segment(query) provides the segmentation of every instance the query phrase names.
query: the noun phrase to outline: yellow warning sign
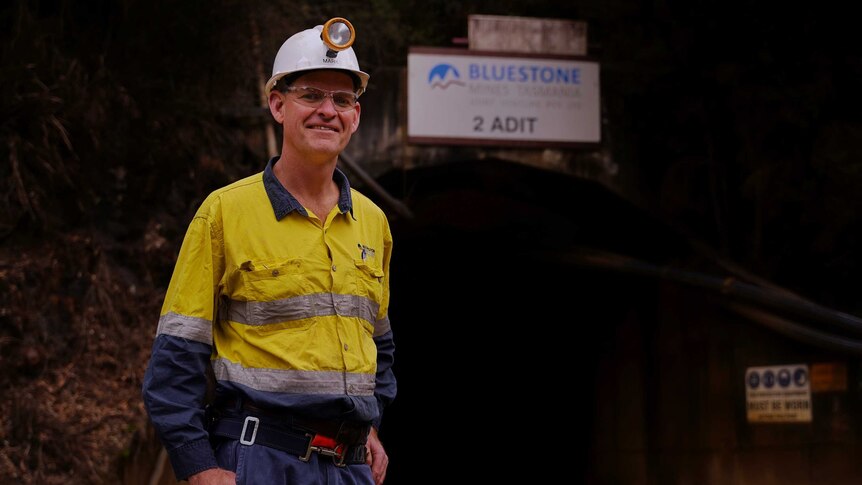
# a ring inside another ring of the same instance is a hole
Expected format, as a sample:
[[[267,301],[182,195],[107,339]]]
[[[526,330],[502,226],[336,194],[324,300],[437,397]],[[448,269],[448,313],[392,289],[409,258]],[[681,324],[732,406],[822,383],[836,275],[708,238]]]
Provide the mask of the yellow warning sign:
[[[811,365],[810,370],[811,392],[829,392],[831,391],[840,392],[847,391],[847,366],[843,363],[831,362],[833,363],[815,363]]]

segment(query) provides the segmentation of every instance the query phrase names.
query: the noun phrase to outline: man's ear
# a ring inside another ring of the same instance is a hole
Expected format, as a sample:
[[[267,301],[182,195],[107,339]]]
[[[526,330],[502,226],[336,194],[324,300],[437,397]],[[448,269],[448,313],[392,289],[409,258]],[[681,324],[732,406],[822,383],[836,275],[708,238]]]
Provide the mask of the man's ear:
[[[269,96],[269,105],[271,113],[274,119],[280,124],[282,124],[284,120],[284,116],[282,111],[284,106],[285,98],[280,92],[276,91],[272,91]]]
[[[355,116],[351,126],[351,134],[355,132],[358,128],[360,120],[361,108],[360,103],[359,105],[358,101],[355,107]]]

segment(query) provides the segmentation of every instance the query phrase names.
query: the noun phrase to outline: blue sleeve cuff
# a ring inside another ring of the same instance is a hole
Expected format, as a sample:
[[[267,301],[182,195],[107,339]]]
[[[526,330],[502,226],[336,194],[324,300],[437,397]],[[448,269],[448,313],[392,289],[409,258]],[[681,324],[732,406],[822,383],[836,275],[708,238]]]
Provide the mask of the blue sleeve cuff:
[[[168,455],[176,477],[179,481],[186,479],[190,476],[209,469],[218,467],[212,447],[209,440],[196,440],[188,443],[178,448],[172,450],[168,450]]]

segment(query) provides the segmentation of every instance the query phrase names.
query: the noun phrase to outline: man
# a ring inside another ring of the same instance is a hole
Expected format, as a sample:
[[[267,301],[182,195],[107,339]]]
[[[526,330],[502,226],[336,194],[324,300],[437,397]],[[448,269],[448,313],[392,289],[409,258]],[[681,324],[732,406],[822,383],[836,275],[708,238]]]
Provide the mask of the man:
[[[377,435],[383,408],[395,398],[396,382],[391,370],[394,346],[388,318],[389,272],[392,239],[386,217],[374,203],[351,188],[345,175],[336,168],[337,159],[358,127],[361,109],[357,99],[366,87],[369,76],[361,70],[351,47],[354,29],[345,19],[334,19],[328,23],[293,35],[281,47],[274,62],[273,75],[266,86],[272,116],[284,128],[281,154],[269,161],[264,171],[213,192],[202,204],[189,226],[166,295],[143,388],[144,403],[168,454],[178,479],[188,479],[190,484],[381,484],[389,461]],[[215,377],[215,397],[205,413],[208,369]],[[348,29],[349,43],[332,40]]]

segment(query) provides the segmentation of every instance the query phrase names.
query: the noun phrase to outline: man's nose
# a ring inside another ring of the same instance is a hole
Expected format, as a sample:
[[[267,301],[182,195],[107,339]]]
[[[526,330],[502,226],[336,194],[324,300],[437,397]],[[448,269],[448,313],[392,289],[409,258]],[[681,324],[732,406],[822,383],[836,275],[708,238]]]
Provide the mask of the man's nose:
[[[337,113],[332,96],[326,95],[321,105],[316,109],[323,114],[330,116],[335,116]]]

